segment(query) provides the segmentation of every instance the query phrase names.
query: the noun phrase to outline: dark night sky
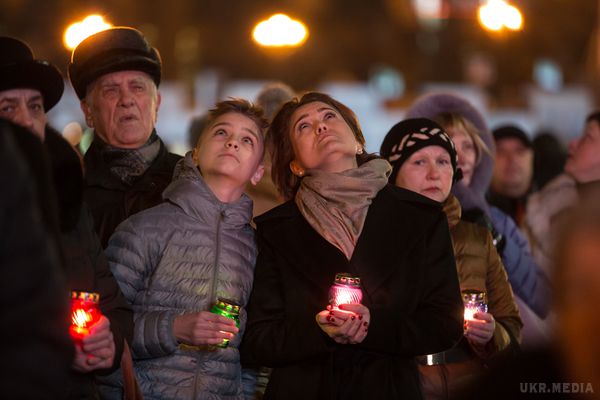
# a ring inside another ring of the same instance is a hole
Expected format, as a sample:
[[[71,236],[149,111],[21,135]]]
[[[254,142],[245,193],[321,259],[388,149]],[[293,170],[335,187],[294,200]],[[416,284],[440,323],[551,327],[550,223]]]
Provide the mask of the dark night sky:
[[[597,0],[512,0],[523,12],[526,24],[524,31],[497,36],[483,31],[475,20],[477,0],[446,0],[449,19],[442,21],[437,31],[423,29],[411,11],[410,0],[117,0],[92,1],[70,0],[3,0],[0,6],[0,33],[20,37],[31,45],[37,57],[50,60],[65,72],[70,52],[62,47],[62,32],[68,24],[92,12],[101,13],[115,25],[130,25],[143,30],[162,54],[166,79],[183,79],[206,67],[217,68],[225,77],[255,79],[283,79],[297,88],[308,88],[327,78],[366,80],[374,65],[388,65],[403,72],[409,89],[427,81],[459,81],[463,79],[463,66],[465,58],[474,52],[483,52],[496,63],[498,81],[495,88],[499,94],[505,89],[529,81],[534,60],[540,57],[549,57],[562,65],[566,83],[577,83],[597,77],[586,71],[586,63],[595,56],[590,50],[598,17]],[[249,38],[254,24],[275,12],[284,12],[308,24],[310,36],[305,45],[299,49],[276,53],[257,47]]]

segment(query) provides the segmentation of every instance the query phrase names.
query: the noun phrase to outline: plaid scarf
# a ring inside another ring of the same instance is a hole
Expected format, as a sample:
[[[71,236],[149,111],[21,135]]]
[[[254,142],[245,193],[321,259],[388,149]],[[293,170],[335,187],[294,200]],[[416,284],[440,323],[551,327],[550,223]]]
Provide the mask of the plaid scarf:
[[[109,171],[126,184],[131,185],[142,175],[146,172],[160,151],[160,140],[154,129],[147,142],[139,148],[135,149],[123,149],[112,146],[106,143],[97,136],[93,139],[98,143],[102,161],[108,167]]]

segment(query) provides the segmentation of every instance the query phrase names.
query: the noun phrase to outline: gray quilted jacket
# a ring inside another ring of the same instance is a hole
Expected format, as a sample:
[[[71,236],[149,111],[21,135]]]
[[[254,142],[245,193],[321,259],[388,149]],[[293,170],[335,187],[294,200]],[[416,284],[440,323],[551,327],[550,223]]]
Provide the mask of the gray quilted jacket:
[[[218,200],[206,185],[189,154],[176,167],[173,181],[163,193],[164,203],[130,217],[119,226],[110,240],[107,252],[112,271],[126,297],[133,307],[135,327],[132,349],[137,376],[145,399],[242,399],[241,369],[238,348],[246,323],[245,309],[240,316],[240,334],[224,349],[193,350],[180,348],[173,334],[173,320],[176,315],[196,311],[209,310],[218,296],[238,301],[245,307],[251,291],[256,254],[256,248],[253,230],[249,224],[252,214],[252,201],[245,195],[235,203],[224,203]]]

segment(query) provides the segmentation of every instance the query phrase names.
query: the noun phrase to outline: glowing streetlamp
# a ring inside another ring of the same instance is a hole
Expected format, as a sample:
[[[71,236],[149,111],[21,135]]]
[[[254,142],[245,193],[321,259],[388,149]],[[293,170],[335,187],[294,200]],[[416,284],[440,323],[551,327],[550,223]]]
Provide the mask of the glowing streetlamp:
[[[65,47],[71,50],[75,48],[79,43],[89,36],[101,31],[111,28],[113,25],[105,21],[101,15],[90,15],[81,21],[71,24],[65,31],[63,38],[63,40]]]
[[[266,47],[296,47],[302,45],[306,40],[308,36],[308,31],[306,27],[302,22],[292,19],[284,14],[275,14],[268,19],[260,22],[256,25],[253,31],[253,39],[260,45]]]
[[[509,4],[504,0],[488,0],[485,4],[480,7],[478,11],[478,17],[481,25],[488,30],[499,31],[505,28],[512,30],[518,30],[522,29],[523,23],[523,18],[521,12],[515,7]]]

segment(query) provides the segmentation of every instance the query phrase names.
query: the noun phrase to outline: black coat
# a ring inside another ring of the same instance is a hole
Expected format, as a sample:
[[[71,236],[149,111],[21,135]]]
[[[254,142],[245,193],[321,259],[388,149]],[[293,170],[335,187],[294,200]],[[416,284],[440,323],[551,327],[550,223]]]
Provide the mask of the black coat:
[[[131,342],[133,333],[133,312],[122,293],[110,269],[94,227],[92,218],[86,206],[82,201],[83,179],[80,160],[74,150],[57,132],[47,127],[44,144],[49,157],[57,195],[60,227],[60,242],[63,255],[63,263],[68,289],[73,290],[98,293],[100,296],[99,309],[109,320],[116,348],[114,364],[111,368],[94,372],[101,374],[112,372],[120,366],[124,340]],[[68,387],[69,397],[74,399],[93,398],[96,394],[94,383],[94,374],[84,374],[72,371]]]
[[[417,399],[421,397],[414,356],[438,352],[451,347],[462,337],[462,304],[451,242],[446,219],[438,204],[412,192],[389,185],[378,193],[369,209],[364,226],[350,262],[339,250],[324,239],[307,223],[292,200],[257,218],[259,252],[253,290],[248,307],[249,318],[242,346],[242,362],[274,367],[264,399]],[[338,345],[317,326],[315,315],[327,307],[328,290],[337,272],[353,272],[361,277],[364,295],[362,303],[370,309],[371,321],[366,339],[359,345]]]
[[[0,295],[0,319],[2,326],[0,333],[0,396],[4,399],[63,399],[74,348],[68,333],[69,320],[67,294],[60,265],[54,231],[58,229],[53,189],[47,160],[40,140],[24,128],[13,125],[0,119],[0,183],[3,193],[0,197],[0,274],[3,283]]]
[[[102,159],[99,147],[93,142],[85,155],[84,160],[86,175],[86,182],[84,197],[89,207],[94,220],[94,224],[103,248],[107,247],[108,241],[117,226],[131,215],[159,204],[162,202],[162,193],[171,181],[174,166],[181,157],[168,152],[163,142],[161,140],[159,154],[146,172],[131,185],[125,183],[109,171]]]

